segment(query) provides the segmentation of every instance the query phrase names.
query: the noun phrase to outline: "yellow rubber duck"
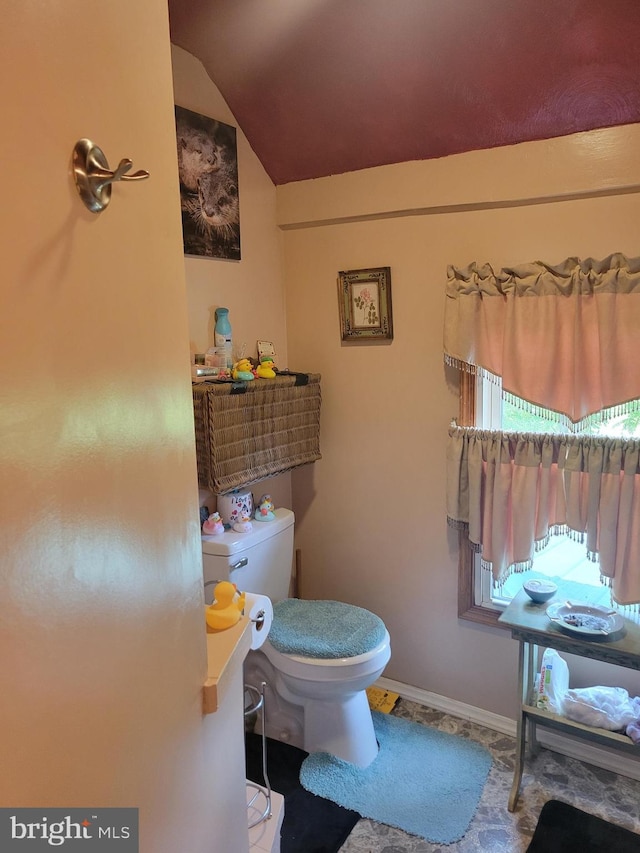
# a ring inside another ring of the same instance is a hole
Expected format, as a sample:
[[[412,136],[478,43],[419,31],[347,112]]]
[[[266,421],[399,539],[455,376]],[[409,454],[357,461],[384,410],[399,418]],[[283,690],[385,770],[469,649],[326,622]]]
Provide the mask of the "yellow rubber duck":
[[[245,604],[245,593],[238,594],[238,598],[234,601],[237,591],[236,585],[228,581],[221,581],[214,587],[214,602],[205,608],[205,616],[208,627],[213,632],[225,630],[236,624],[239,620]]]
[[[273,360],[269,357],[264,356],[261,359],[259,364],[256,369],[256,377],[261,378],[276,378],[275,366]]]
[[[243,358],[234,364],[232,372],[232,378],[235,380],[244,380],[246,381],[255,379],[252,369],[251,363],[249,359]]]

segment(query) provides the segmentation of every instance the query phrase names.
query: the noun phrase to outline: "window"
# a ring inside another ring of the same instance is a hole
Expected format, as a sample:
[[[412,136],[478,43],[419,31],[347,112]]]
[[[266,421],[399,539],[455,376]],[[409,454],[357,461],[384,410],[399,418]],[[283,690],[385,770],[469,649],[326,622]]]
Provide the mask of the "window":
[[[538,550],[564,531],[584,540],[583,547],[619,605],[640,604],[640,440],[635,422],[640,404],[640,364],[636,332],[640,325],[640,260],[617,253],[602,260],[570,258],[555,267],[540,261],[495,270],[488,264],[448,268],[444,332],[445,362],[461,370],[461,406],[458,422],[449,429],[447,476],[447,516],[450,524],[461,531],[459,614],[493,624],[499,615],[482,604],[495,596],[495,586],[505,591],[510,574],[531,569]],[[476,388],[476,375],[503,379],[506,400],[522,399],[523,407],[553,421],[552,432],[533,432],[531,423],[509,423],[510,416],[523,417],[518,405],[511,411],[489,381]],[[475,585],[473,552],[478,552],[494,579],[488,595]],[[615,418],[616,438],[608,437],[596,423],[605,409]],[[621,440],[624,421],[632,437]],[[563,434],[562,423],[571,427]],[[588,424],[588,432],[577,431]]]
[[[604,605],[608,603],[608,591],[602,584],[597,561],[588,558],[584,543],[576,541],[564,532],[550,537],[548,544],[535,553],[532,568],[511,575],[501,584],[496,584],[490,571],[482,570],[480,556],[474,553],[472,565],[474,606],[500,611],[519,591],[526,580],[542,577],[593,587],[592,596],[599,595]],[[527,433],[568,432],[568,427],[558,423],[551,412],[530,411],[525,401],[505,398],[499,377],[492,381],[479,373],[473,381],[462,383],[461,410],[474,411],[472,424],[484,429]],[[585,434],[615,436],[632,439],[640,436],[640,414],[635,400],[612,411],[602,411],[602,419],[583,427],[579,432]],[[468,394],[470,387],[474,388],[474,402],[463,400],[463,394]]]

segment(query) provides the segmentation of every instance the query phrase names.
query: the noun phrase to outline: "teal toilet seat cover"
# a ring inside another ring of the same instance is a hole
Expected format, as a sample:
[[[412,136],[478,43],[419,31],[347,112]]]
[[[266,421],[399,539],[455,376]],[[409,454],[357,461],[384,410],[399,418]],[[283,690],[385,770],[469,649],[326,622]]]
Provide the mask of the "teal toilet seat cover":
[[[357,656],[368,652],[377,647],[385,638],[386,629],[382,620],[370,611],[356,606],[336,601],[288,599],[274,604],[274,617],[268,638],[272,646],[279,652],[313,658],[326,659]]]

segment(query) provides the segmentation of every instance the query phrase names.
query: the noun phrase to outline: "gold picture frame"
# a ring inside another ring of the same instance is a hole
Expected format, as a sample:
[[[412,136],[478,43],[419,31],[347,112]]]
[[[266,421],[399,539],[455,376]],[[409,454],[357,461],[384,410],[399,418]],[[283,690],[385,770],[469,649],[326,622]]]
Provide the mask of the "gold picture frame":
[[[366,340],[393,340],[391,290],[391,277],[390,266],[357,270],[341,271],[338,275],[338,296],[340,317],[341,335],[343,341]]]

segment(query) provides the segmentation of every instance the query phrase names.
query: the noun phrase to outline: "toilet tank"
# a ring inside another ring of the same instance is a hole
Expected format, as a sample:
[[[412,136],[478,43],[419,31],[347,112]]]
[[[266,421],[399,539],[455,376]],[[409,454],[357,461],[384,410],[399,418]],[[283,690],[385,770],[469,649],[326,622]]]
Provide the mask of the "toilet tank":
[[[290,509],[280,508],[275,510],[275,519],[270,521],[252,521],[252,531],[244,533],[228,530],[219,535],[202,535],[203,563],[203,579],[205,583],[209,581],[229,580],[237,585],[238,590],[267,595],[274,603],[289,597],[289,589],[292,570],[293,550],[294,514]],[[210,604],[213,598],[213,583],[205,587],[205,603]]]

